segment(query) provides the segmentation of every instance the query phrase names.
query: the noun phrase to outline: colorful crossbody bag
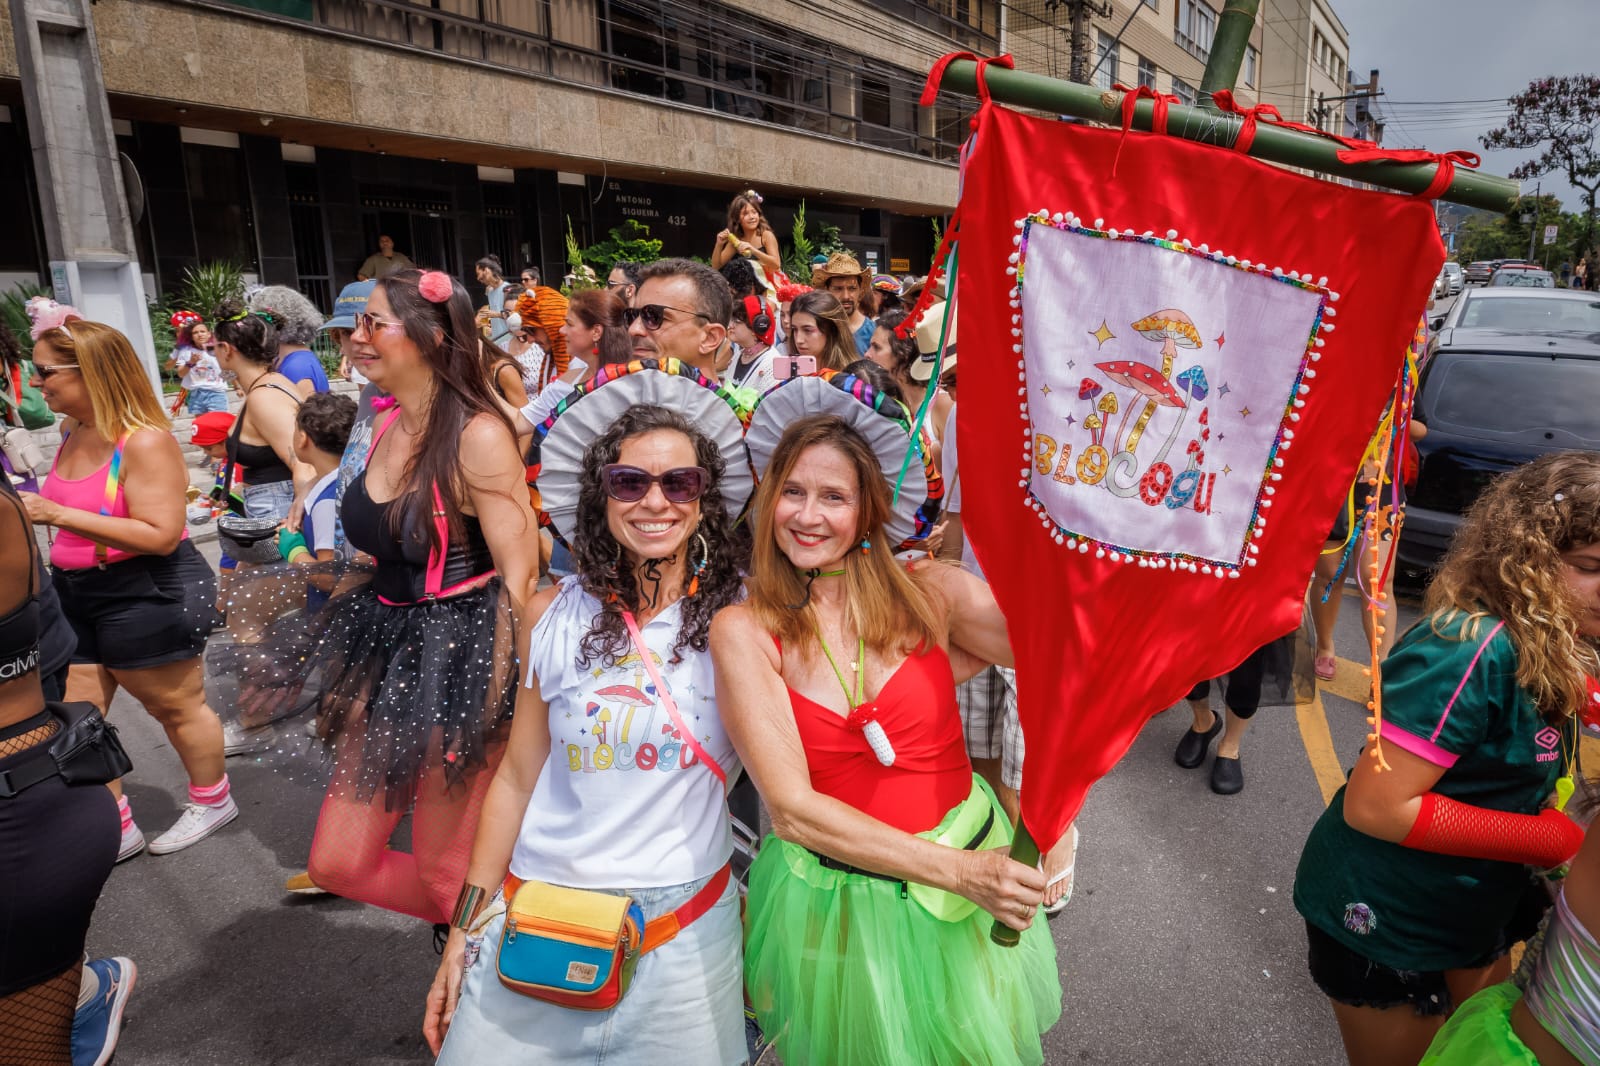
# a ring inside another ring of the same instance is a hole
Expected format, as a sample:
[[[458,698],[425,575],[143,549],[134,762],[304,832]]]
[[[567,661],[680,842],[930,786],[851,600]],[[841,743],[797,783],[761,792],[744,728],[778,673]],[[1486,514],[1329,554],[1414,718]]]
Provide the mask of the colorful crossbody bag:
[[[726,864],[686,904],[646,923],[640,906],[630,897],[564,887],[508,876],[502,890],[507,912],[496,964],[501,983],[515,992],[569,1008],[598,1011],[613,1008],[627,992],[639,957],[672,940],[678,932],[710,910],[726,890],[731,870]],[[726,787],[726,772],[704,749],[684,723],[630,612],[623,612],[634,645],[675,728],[698,759]]]

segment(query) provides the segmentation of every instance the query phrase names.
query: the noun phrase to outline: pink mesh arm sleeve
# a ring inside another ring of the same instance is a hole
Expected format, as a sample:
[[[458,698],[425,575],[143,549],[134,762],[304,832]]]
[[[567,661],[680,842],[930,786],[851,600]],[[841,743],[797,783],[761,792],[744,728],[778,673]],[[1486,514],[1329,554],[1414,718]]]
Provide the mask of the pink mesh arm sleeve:
[[[1465,804],[1430,791],[1421,797],[1421,810],[1401,845],[1433,853],[1527,864],[1540,868],[1555,867],[1571,859],[1584,840],[1584,830],[1560,812],[1550,807],[1533,816],[1499,811]]]

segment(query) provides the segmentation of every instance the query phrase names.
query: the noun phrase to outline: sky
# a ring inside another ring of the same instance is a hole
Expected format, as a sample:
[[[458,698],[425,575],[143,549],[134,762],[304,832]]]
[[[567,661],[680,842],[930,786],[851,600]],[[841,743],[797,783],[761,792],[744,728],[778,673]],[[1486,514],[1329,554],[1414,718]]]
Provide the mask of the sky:
[[[1600,74],[1600,3],[1595,0],[1519,0],[1511,5],[1497,0],[1330,0],[1349,34],[1349,69],[1361,81],[1372,68],[1380,70],[1380,111],[1388,118],[1383,144],[1392,147],[1425,147],[1435,151],[1472,150],[1483,156],[1482,172],[1504,176],[1519,163],[1538,155],[1536,150],[1487,152],[1477,138],[1503,123],[1509,112],[1504,101],[1536,79],[1552,75]],[[1542,177],[1542,191],[1561,197],[1565,211],[1580,210],[1578,195],[1560,172]],[[1523,184],[1531,195],[1533,181]]]

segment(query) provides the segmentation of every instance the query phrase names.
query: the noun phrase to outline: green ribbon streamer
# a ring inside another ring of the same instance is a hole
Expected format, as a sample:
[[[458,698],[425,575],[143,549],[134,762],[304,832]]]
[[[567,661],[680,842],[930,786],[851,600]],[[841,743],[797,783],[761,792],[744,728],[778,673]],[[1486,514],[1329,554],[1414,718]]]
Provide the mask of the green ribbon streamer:
[[[946,269],[947,287],[944,312],[934,366],[924,397],[911,428],[908,449],[895,483],[891,505],[897,505],[904,481],[914,456],[920,453],[920,434],[938,387],[951,317],[955,303],[955,291],[958,260],[958,241],[952,241]]]

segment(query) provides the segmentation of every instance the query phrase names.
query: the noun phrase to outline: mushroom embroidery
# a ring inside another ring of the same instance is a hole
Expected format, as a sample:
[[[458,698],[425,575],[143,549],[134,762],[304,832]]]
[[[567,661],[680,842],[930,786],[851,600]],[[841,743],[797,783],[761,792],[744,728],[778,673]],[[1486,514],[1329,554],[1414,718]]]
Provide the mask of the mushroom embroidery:
[[[1189,316],[1175,308],[1161,310],[1132,323],[1132,328],[1148,339],[1162,341],[1160,379],[1169,385],[1178,346],[1190,349],[1199,349],[1202,345],[1198,331]],[[1174,390],[1171,401],[1162,400],[1141,388],[1149,398],[1127,439],[1126,450],[1133,453],[1157,405],[1185,406]]]
[[[1173,387],[1166,375],[1145,364],[1129,360],[1095,364],[1112,381],[1129,387],[1146,399],[1146,405],[1124,444],[1112,447],[1113,452],[1127,451],[1132,453],[1157,406],[1186,407],[1183,398]],[[1118,437],[1138,396],[1128,406],[1118,427]]]

